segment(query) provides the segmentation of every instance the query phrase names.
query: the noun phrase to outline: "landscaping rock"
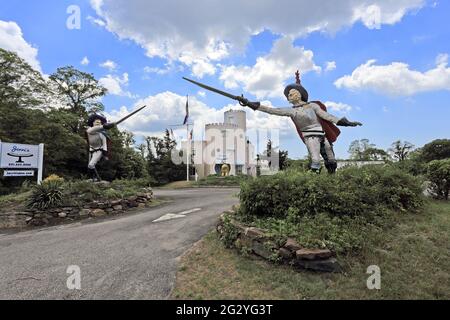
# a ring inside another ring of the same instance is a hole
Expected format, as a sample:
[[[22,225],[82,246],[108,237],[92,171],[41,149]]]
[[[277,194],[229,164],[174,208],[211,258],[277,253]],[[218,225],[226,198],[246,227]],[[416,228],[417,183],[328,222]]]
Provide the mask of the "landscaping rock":
[[[288,238],[286,242],[283,247],[287,249],[293,253],[303,248],[296,242],[297,241],[291,238]]]
[[[241,233],[239,237],[240,242],[241,246],[243,246],[252,249],[253,247],[253,240],[252,238],[248,236],[243,233]]]
[[[270,245],[269,243],[262,243],[257,241],[253,241],[252,244],[252,249],[255,253],[256,254],[266,259],[270,260],[276,252],[273,249]]]
[[[91,212],[91,210],[89,209],[84,209],[80,211],[79,214],[81,217],[89,216]]]
[[[145,204],[146,203],[139,203],[138,206],[139,209],[142,209],[146,207]]]
[[[260,239],[265,238],[266,235],[265,234],[263,230],[258,228],[252,227],[245,229],[245,235],[251,238],[256,239]]]
[[[111,214],[114,210],[113,208],[106,208],[105,210],[107,214]]]
[[[102,209],[93,209],[95,210],[91,211],[91,215],[94,217],[98,217],[105,216],[107,213]]]
[[[333,254],[330,250],[326,249],[301,249],[296,251],[296,258],[302,260],[313,260],[326,259],[330,258],[334,255]]]
[[[322,272],[328,272],[337,273],[342,272],[342,269],[335,258],[329,258],[331,259],[321,260],[317,260],[313,261],[309,260],[303,260],[297,259],[295,262],[295,266],[300,268],[312,270]]]
[[[284,260],[289,261],[294,257],[293,253],[289,250],[283,247],[278,250],[278,255]]]
[[[113,210],[118,211],[124,210],[123,209],[122,205],[118,204],[117,204],[113,206]]]
[[[58,215],[59,218],[66,218],[67,217],[67,213],[65,212],[60,212]]]

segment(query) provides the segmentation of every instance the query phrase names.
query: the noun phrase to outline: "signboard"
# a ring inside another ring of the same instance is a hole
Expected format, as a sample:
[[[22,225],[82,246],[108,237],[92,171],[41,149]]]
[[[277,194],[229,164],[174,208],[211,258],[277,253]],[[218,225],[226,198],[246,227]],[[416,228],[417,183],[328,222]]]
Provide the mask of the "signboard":
[[[16,169],[14,170],[5,170],[4,175],[6,177],[23,176],[21,177],[30,176],[34,176],[34,171],[28,169],[38,169],[37,180],[39,185],[42,181],[44,150],[44,144],[36,145],[32,145],[12,143],[4,143],[0,142],[0,169]]]
[[[4,173],[4,177],[27,177],[34,176],[34,173],[36,173],[32,170],[5,170]]]
[[[37,145],[13,144],[11,143],[2,143],[1,154],[1,160],[0,167],[6,169],[37,169],[39,165],[39,146]]]

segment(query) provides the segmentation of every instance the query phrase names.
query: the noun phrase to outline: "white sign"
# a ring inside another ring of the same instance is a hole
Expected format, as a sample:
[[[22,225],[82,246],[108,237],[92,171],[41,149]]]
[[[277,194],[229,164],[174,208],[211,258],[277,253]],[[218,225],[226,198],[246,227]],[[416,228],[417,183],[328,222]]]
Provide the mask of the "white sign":
[[[4,173],[4,177],[25,177],[34,176],[34,171],[32,170],[5,170]]]
[[[19,172],[25,173],[21,176],[34,176],[34,172],[30,175],[30,170],[26,169],[38,169],[37,180],[38,184],[41,184],[42,180],[43,170],[44,148],[44,144],[36,145],[32,145],[9,143],[4,143],[0,142],[0,168],[5,169],[22,169]],[[5,176],[18,176],[13,174],[19,171],[5,170]]]
[[[11,143],[2,143],[1,158],[1,162],[0,167],[7,169],[37,169],[39,165],[39,146],[37,145],[13,144]]]

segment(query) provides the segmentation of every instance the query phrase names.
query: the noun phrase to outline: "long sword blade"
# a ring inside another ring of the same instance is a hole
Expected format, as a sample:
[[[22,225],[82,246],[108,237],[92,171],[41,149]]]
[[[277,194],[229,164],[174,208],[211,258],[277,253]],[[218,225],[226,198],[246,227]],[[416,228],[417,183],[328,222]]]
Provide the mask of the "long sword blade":
[[[241,97],[233,95],[215,88],[209,86],[195,81],[187,78],[183,77],[183,79],[199,86],[205,89],[219,94],[238,101],[242,98]]]
[[[128,115],[116,122],[116,126],[117,125],[123,122],[132,116],[139,112],[145,108],[147,107],[145,106],[142,107],[134,111]]]

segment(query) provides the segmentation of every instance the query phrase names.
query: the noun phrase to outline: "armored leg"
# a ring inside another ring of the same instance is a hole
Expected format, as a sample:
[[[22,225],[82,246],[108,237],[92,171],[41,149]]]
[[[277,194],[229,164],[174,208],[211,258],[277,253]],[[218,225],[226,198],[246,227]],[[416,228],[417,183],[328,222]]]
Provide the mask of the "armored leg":
[[[325,162],[325,167],[326,167],[329,174],[333,174],[336,172],[337,168],[337,164],[334,153],[333,146],[326,138],[324,138],[321,144],[321,154]]]
[[[305,143],[308,149],[309,154],[311,158],[311,165],[310,167],[313,172],[320,173],[321,165],[320,151],[321,147],[321,143],[322,137],[318,136],[308,136],[310,137],[305,137]]]
[[[91,177],[94,182],[99,181],[101,181],[101,177],[100,177],[96,168],[96,164],[101,160],[103,153],[102,155],[102,151],[96,151],[90,153],[90,160],[88,165],[88,169]]]

